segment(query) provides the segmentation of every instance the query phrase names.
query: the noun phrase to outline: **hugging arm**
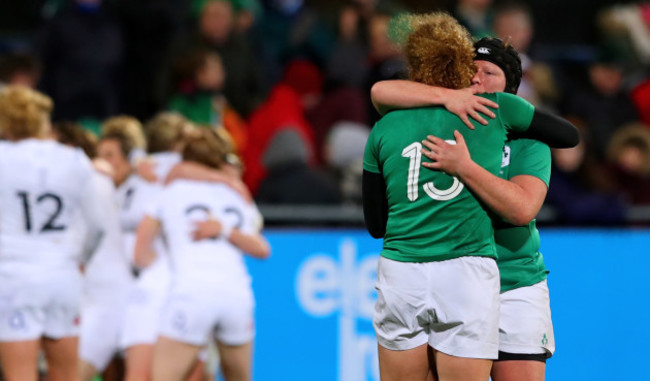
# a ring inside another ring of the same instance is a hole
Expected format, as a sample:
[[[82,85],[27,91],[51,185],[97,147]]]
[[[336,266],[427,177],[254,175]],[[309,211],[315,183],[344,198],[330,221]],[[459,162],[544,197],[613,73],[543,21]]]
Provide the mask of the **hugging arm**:
[[[366,227],[371,236],[375,238],[381,238],[385,235],[388,216],[388,205],[386,195],[386,185],[382,174],[371,172],[364,170],[362,180],[362,192],[364,219]]]
[[[510,139],[521,138],[525,138],[537,140],[546,144],[552,148],[568,148],[575,147],[579,141],[579,134],[577,129],[572,123],[565,119],[542,110],[536,108],[533,115],[533,118],[529,127],[525,132],[517,133],[511,133],[509,136]]]

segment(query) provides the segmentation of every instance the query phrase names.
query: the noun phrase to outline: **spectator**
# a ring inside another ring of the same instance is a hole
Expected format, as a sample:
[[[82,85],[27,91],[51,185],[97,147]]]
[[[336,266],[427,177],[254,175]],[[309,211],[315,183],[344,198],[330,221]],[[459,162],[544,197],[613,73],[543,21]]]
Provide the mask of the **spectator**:
[[[247,139],[247,127],[245,122],[230,104],[223,94],[224,83],[227,82],[225,73],[221,58],[218,53],[206,49],[191,52],[179,61],[177,70],[179,74],[179,91],[172,98],[169,105],[169,109],[180,113],[196,124],[216,127],[223,126],[233,138],[237,152],[243,152]]]
[[[36,43],[36,50],[44,64],[44,68],[41,86],[44,91],[51,95],[56,106],[53,117],[56,120],[66,119],[75,120],[87,117],[99,120],[115,115],[121,110],[120,99],[120,84],[124,82],[120,78],[120,68],[123,62],[123,38],[118,22],[104,7],[101,0],[76,0],[68,8],[45,25]]]
[[[570,116],[575,117],[584,123],[593,143],[594,152],[596,159],[602,162],[604,160],[607,147],[612,135],[621,125],[638,120],[638,115],[629,95],[622,86],[623,76],[623,69],[619,61],[613,56],[606,52],[601,52],[598,58],[588,66],[590,82],[588,88],[579,90],[574,94],[569,95],[568,107],[565,113]]]
[[[267,177],[261,182],[256,199],[259,204],[300,204],[304,205],[323,204],[339,204],[341,200],[340,192],[336,184],[327,177],[311,168],[308,163],[309,154],[308,149],[303,139],[298,132],[292,129],[285,129],[275,134],[264,153],[263,161],[268,173]]]
[[[618,189],[626,198],[629,203],[635,205],[643,204],[646,205],[650,204],[650,131],[646,126],[639,124],[632,124],[618,130],[613,136],[608,148],[608,158],[612,166],[614,178],[616,182]]]
[[[459,0],[454,13],[455,18],[464,26],[468,29],[472,36],[478,39],[491,36],[492,34],[492,25],[493,19],[492,0]]]
[[[358,123],[346,121],[335,123],[328,134],[326,144],[324,149],[325,155],[325,162],[339,185],[343,199],[347,203],[361,205],[361,190],[363,170],[363,156],[366,143],[370,130],[368,126]]]
[[[244,168],[245,166],[244,181],[254,195],[256,195],[261,182],[267,175],[267,170],[262,158],[275,134],[286,129],[291,129],[297,132],[306,147],[306,163],[313,166],[316,162],[314,156],[315,148],[314,133],[305,116],[305,111],[309,109],[315,105],[322,90],[322,75],[316,66],[308,61],[302,60],[297,60],[289,63],[286,70],[284,79],[273,88],[267,100],[256,110],[252,114],[249,120],[249,136],[247,147],[243,154]]]
[[[198,22],[198,29],[190,35],[180,40],[179,47],[175,49],[178,55],[183,55],[192,51],[204,49],[215,51],[221,56],[225,70],[228,74],[227,80],[224,84],[223,93],[237,112],[245,117],[259,104],[264,93],[260,74],[261,70],[253,53],[249,42],[245,35],[238,33],[234,30],[234,14],[231,2],[227,0],[207,0],[203,6]]]
[[[35,88],[40,78],[42,70],[41,62],[31,54],[27,53],[11,53],[0,59],[0,85],[23,85],[31,88]]]
[[[614,184],[602,167],[598,165],[587,149],[588,145],[583,134],[581,141],[575,148],[552,150],[553,165],[547,200],[550,205],[554,206],[558,214],[558,221],[565,224],[580,225],[615,225],[624,223],[625,211],[625,206],[621,197],[616,193]]]

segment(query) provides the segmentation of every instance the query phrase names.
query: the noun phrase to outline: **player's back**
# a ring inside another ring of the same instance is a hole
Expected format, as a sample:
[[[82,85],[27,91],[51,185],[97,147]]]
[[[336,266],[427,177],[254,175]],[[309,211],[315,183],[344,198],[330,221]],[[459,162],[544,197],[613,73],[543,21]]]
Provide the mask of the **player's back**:
[[[70,148],[53,141],[33,139],[26,139],[16,142],[0,142],[0,268],[7,273],[16,273],[16,269],[23,271],[36,271],[40,270],[53,271],[60,267],[67,268],[76,264],[79,248],[75,235],[68,229],[86,191],[92,170],[89,160],[81,150]]]
[[[389,209],[383,255],[398,260],[419,261],[442,260],[465,255],[495,256],[495,251],[490,217],[481,204],[459,180],[440,171],[429,170],[420,164],[424,161],[431,161],[421,153],[422,141],[430,134],[454,143],[454,130],[459,131],[464,137],[473,160],[494,174],[498,173],[507,130],[513,128],[510,122],[501,117],[501,110],[497,110],[497,118],[489,120],[488,126],[477,125],[475,130],[471,130],[464,125],[459,118],[440,107],[423,108],[393,111],[384,116],[374,127],[368,144],[375,150],[371,153],[386,182],[386,193]],[[515,129],[522,130],[528,127],[532,113],[529,119],[523,118],[523,125]],[[495,101],[505,94],[490,94],[485,96]],[[509,115],[506,119],[517,120]],[[508,101],[517,101],[508,97]]]
[[[250,279],[240,250],[223,238],[208,239],[197,241],[193,240],[191,234],[195,227],[195,223],[214,218],[222,223],[239,228],[244,232],[255,230],[253,210],[239,194],[222,184],[182,180],[178,180],[165,188],[158,201],[152,216],[160,220],[170,255],[175,286],[179,287],[179,283],[200,285],[220,283],[243,284],[250,284]]]

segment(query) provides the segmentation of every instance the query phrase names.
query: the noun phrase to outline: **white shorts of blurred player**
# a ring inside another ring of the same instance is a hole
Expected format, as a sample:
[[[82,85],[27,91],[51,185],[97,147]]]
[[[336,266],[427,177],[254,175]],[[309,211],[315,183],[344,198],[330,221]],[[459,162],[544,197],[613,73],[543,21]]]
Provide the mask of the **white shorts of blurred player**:
[[[377,275],[377,300],[373,319],[373,323],[379,344],[388,349],[397,351],[408,350],[426,344],[439,351],[452,356],[467,358],[496,359],[498,354],[499,293],[500,287],[499,273],[495,260],[487,257],[469,256],[443,261],[420,263],[394,261],[383,257],[379,259]]]
[[[168,295],[171,276],[168,262],[159,258],[155,262],[141,272],[132,289],[126,308],[124,326],[120,342],[123,349],[136,345],[155,345],[159,332],[159,324],[161,313]]]
[[[251,342],[254,337],[254,297],[250,287],[243,288],[225,285],[219,289],[209,288],[203,288],[202,290],[190,293],[186,291],[171,291],[163,312],[160,327],[160,335],[176,341],[198,346],[204,346],[210,341],[215,339],[224,344],[232,346],[242,345]]]
[[[501,294],[501,310],[499,326],[499,351],[517,354],[539,354],[546,353],[547,357],[551,357],[555,350],[555,342],[551,316],[549,292],[547,281],[545,280],[536,284],[511,290]]]
[[[125,321],[125,312],[131,289],[127,287],[115,287],[107,290],[95,290],[85,293],[81,314],[81,327],[79,347],[80,358],[90,364],[99,372],[103,372],[114,356],[120,352],[120,341]]]
[[[37,277],[27,276],[15,281],[4,278],[0,287],[0,341],[5,342],[35,340],[44,337],[55,339],[78,336],[80,321],[80,311],[82,296],[82,278],[78,269],[73,268],[64,271],[41,274]]]

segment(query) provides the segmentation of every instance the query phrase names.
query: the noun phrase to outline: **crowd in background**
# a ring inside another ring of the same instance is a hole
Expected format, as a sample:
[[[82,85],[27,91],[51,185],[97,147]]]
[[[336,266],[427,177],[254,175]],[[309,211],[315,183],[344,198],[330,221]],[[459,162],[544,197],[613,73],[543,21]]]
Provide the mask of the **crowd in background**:
[[[582,143],[574,149],[553,151],[554,166],[547,200],[559,213],[559,222],[574,224],[623,224],[629,205],[650,205],[650,4],[599,5],[588,22],[596,32],[591,40],[575,45],[536,44],[536,29],[553,30],[552,24],[537,28],[533,1],[512,2],[485,0],[459,0],[455,2],[422,2],[371,0],[305,1],[299,0],[54,0],[26,2],[13,10],[19,13],[0,35],[0,82],[36,87],[52,97],[55,105],[53,121],[75,121],[98,134],[102,120],[118,115],[130,115],[144,122],[162,110],[177,111],[199,126],[223,126],[232,137],[245,166],[244,180],[259,204],[360,204],[363,150],[368,133],[379,116],[369,101],[370,88],[376,81],[408,77],[398,43],[391,36],[391,18],[399,12],[445,9],[461,21],[476,38],[493,35],[509,40],[520,53],[525,74],[518,94],[537,106],[549,109],[571,120],[581,131]],[[574,27],[584,26],[585,20],[579,16]],[[569,31],[571,26],[557,25]]]

